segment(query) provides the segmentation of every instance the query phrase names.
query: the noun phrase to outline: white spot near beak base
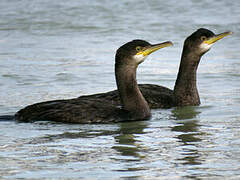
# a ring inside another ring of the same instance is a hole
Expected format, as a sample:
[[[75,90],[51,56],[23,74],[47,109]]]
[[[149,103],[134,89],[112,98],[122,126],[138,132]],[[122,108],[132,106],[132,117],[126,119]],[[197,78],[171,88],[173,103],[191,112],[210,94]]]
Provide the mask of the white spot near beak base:
[[[212,45],[213,44],[203,43],[200,45],[200,48],[204,51],[206,51],[210,49]]]
[[[146,58],[147,56],[142,55],[144,54],[137,54],[139,55],[134,55],[134,57],[133,57],[137,63],[138,64],[142,63]]]

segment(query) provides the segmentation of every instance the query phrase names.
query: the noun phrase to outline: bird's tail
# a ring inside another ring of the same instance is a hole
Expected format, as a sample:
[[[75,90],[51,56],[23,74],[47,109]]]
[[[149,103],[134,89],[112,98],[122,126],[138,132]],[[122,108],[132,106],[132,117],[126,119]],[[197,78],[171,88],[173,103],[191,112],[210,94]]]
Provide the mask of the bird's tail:
[[[13,115],[0,115],[0,122],[3,121],[11,121],[15,120],[15,116]]]

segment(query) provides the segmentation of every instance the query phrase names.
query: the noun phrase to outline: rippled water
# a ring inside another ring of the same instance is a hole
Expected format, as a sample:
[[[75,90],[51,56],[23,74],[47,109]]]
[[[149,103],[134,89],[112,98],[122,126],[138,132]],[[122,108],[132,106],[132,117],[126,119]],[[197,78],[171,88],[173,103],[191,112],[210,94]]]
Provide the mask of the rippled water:
[[[208,53],[202,58],[198,73],[198,87],[202,103],[200,107],[192,107],[176,108],[152,111],[152,119],[148,121],[102,125],[80,125],[60,124],[47,122],[27,123],[19,123],[8,121],[0,122],[0,178],[7,179],[115,179],[206,179],[240,178],[240,93],[240,53],[239,49],[240,33],[240,2],[236,0],[228,1],[221,0],[209,1],[205,0],[161,1],[154,0],[146,1],[138,0],[126,1],[94,0],[90,1],[24,0],[0,0],[0,115],[12,114],[29,104],[46,100],[59,99],[77,97],[81,95],[108,91],[116,88],[113,69],[115,50],[125,42],[138,38],[147,40],[154,43],[170,40],[174,42],[174,46],[162,50],[152,55],[138,69],[138,82],[159,84],[173,88],[175,81],[183,42],[185,38],[198,28],[203,27],[208,28],[216,33],[232,30],[234,34],[216,43]]]

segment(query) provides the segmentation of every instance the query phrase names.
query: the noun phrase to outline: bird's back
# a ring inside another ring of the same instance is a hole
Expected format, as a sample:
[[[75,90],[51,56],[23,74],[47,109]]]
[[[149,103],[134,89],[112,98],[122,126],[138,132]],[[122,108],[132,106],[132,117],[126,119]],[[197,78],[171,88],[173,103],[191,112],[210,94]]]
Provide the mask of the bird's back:
[[[170,108],[176,105],[175,104],[175,103],[173,90],[170,89],[165,87],[153,84],[140,84],[138,85],[139,87],[141,92],[148,103],[148,104],[151,109],[164,108]],[[114,104],[120,106],[120,100],[119,95],[117,90],[113,90],[105,93],[95,94],[94,95],[80,96],[78,99],[102,99],[107,101],[112,104]]]
[[[119,117],[119,113],[121,113],[121,109],[113,104],[108,103],[110,102],[100,98],[89,98],[83,97],[85,98],[79,98],[64,100],[50,101],[38,103],[28,106],[21,110],[17,112],[15,116],[16,120],[23,122],[44,121],[51,121],[69,123],[99,123],[97,122],[105,123],[121,121]]]
[[[103,123],[118,122],[124,120],[130,119],[128,112],[121,109],[121,105],[119,95],[117,90],[109,92],[91,95],[81,96],[77,98],[64,100],[60,100],[50,101],[38,103],[28,106],[21,110],[16,113],[15,118],[19,121],[27,122],[40,121],[50,121],[70,123],[96,123],[100,122]],[[147,101],[151,109],[160,108],[169,108],[175,105],[174,104],[173,91],[165,87],[149,84],[140,84],[139,87],[143,95]]]

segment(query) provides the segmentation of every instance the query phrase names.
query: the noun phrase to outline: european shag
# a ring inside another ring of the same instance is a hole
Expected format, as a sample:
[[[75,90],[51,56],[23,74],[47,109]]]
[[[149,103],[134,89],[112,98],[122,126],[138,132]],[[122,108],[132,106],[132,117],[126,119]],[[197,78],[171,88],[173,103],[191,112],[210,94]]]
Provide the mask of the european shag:
[[[217,41],[230,34],[232,34],[232,32],[226,32],[216,35],[211,31],[207,29],[203,28],[199,29],[191,35],[185,40],[179,70],[173,91],[175,103],[176,106],[200,105],[200,100],[198,92],[196,83],[197,81],[197,71],[198,65],[202,56],[203,55],[208,51],[209,51],[212,45]]]
[[[139,84],[140,90],[148,103],[148,104],[151,109],[162,108],[168,108],[178,106],[194,106],[200,104],[200,100],[196,84],[197,80],[197,71],[198,65],[202,56],[208,51],[215,42],[232,33],[233,32],[226,32],[216,35],[211,31],[207,29],[200,28],[189,36],[186,39],[184,43],[180,65],[179,70],[175,84],[174,90],[162,86],[151,84]],[[92,98],[103,99],[120,103],[118,93],[116,90],[100,94],[94,95],[93,94]],[[82,95],[79,99],[84,98]]]
[[[151,116],[150,109],[144,97],[138,87],[136,79],[136,71],[139,64],[143,62],[148,55],[157,50],[172,45],[171,41],[153,45],[143,40],[134,40],[123,45],[117,50],[115,58],[115,74],[119,97],[120,97],[120,102],[102,98],[96,98],[97,95],[85,96],[78,98],[66,100],[60,100],[43,102],[31,105],[26,107],[15,114],[15,119],[18,121],[30,122],[35,121],[52,121],[70,123],[103,123],[116,122],[128,120],[141,120],[149,118]],[[121,108],[117,105],[121,104]]]

